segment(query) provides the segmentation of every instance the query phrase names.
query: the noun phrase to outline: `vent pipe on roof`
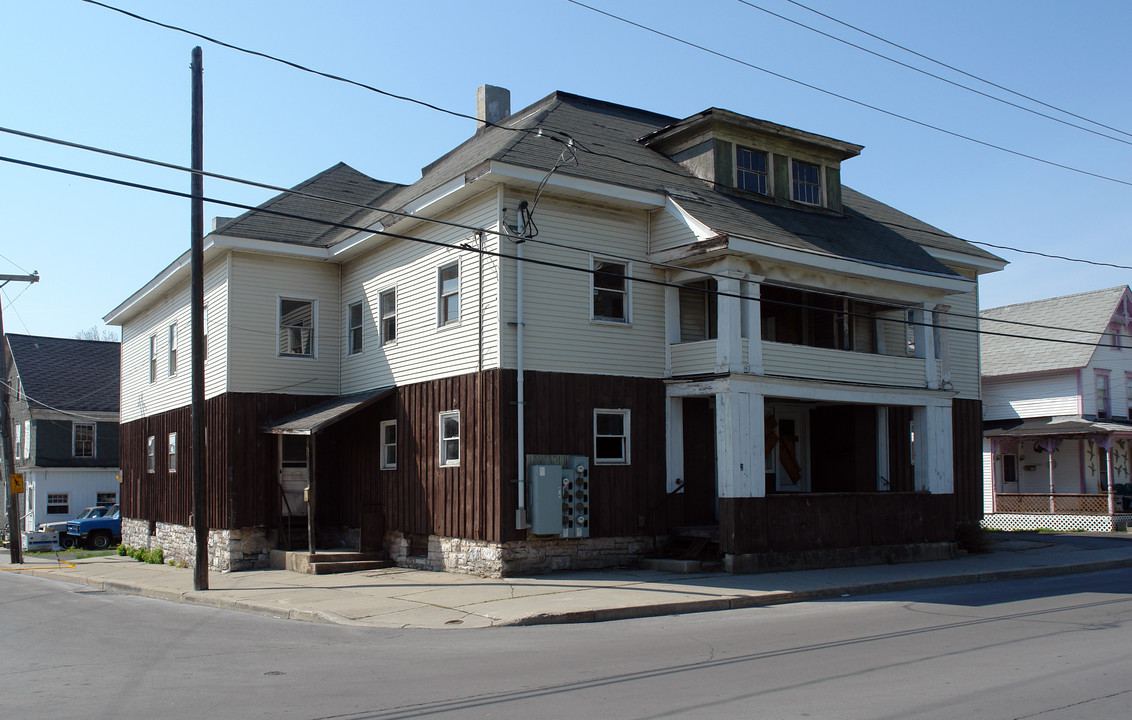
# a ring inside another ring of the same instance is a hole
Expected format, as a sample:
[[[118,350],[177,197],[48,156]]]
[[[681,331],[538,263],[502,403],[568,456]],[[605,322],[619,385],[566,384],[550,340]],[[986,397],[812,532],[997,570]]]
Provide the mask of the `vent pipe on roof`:
[[[477,129],[484,128],[486,123],[496,124],[511,114],[510,105],[510,91],[504,88],[484,84],[477,89]]]

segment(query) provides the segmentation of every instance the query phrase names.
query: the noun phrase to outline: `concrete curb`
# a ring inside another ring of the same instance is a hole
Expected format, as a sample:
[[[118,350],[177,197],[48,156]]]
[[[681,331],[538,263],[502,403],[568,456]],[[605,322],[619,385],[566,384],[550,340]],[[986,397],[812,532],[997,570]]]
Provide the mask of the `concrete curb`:
[[[704,599],[534,614],[510,620],[492,619],[491,627],[515,627],[552,624],[586,623],[761,607],[849,596],[860,596],[899,591],[1076,574],[1132,567],[1132,557],[1068,564],[958,573],[936,576],[848,584],[802,590],[778,590],[752,594],[725,594]],[[292,608],[224,596],[222,591],[180,591],[117,580],[70,574],[67,569],[39,568],[20,570],[21,574],[86,586],[99,590],[290,620],[370,627],[374,626],[333,613],[312,608]]]

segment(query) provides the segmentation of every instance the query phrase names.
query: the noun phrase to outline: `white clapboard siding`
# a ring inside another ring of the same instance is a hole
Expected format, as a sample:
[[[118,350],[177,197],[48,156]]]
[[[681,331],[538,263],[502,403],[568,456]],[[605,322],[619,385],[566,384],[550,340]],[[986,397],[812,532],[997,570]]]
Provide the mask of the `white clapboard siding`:
[[[946,318],[946,324],[950,328],[947,333],[950,352],[951,381],[958,398],[969,399],[980,399],[979,336],[975,331],[978,327],[978,293],[976,288],[970,292],[948,296],[945,303],[951,306],[950,314]]]
[[[1126,418],[1128,414],[1132,373],[1132,349],[1129,342],[1129,336],[1124,333],[1121,350],[1109,346],[1107,336],[1104,344],[1097,348],[1082,374],[1084,402],[1084,414],[1093,415],[1096,411],[1096,370],[1109,370],[1109,378],[1110,406],[1113,417]]]
[[[764,370],[769,375],[773,375],[919,388],[925,387],[926,381],[925,363],[923,359],[871,354],[764,341],[762,347]]]
[[[982,390],[986,420],[1073,415],[1078,414],[1077,375],[1074,370],[1061,373],[1010,378],[984,378]]]
[[[340,391],[339,368],[341,341],[341,309],[339,287],[339,268],[337,264],[247,253],[232,253],[229,286],[229,390],[233,392],[284,392],[292,394],[336,394]],[[285,357],[279,355],[279,297],[317,301],[315,341],[315,357]]]
[[[652,253],[659,252],[696,242],[697,238],[685,222],[675,216],[666,209],[659,209],[651,212],[651,225],[648,251]]]
[[[155,301],[143,312],[126,322],[122,328],[121,361],[120,418],[122,423],[191,404],[191,352],[190,283],[186,280]],[[227,391],[227,377],[225,373],[226,339],[226,323],[228,300],[228,265],[225,257],[208,264],[204,272],[205,303],[208,308],[209,332],[208,353],[205,365],[205,396],[212,397]],[[178,329],[178,348],[177,371],[172,377],[168,371],[169,343],[168,326],[175,322]],[[157,372],[155,381],[150,383],[149,348],[151,335],[157,339]]]
[[[592,321],[591,255],[642,258],[647,248],[648,212],[585,203],[543,195],[533,215],[539,231],[536,240],[546,240],[565,247],[554,247],[530,241],[523,246],[526,257],[584,269],[588,272],[529,264],[524,266],[524,363],[527,370],[651,377],[663,376],[665,356],[663,287],[630,281],[630,324]],[[506,367],[516,367],[516,333],[514,328],[516,275],[514,262],[503,263],[503,362]],[[630,262],[633,277],[663,280],[662,273],[639,262]],[[519,201],[530,197],[510,195],[505,200],[506,207],[516,207]]]
[[[715,372],[717,356],[717,340],[705,340],[701,341],[672,344],[671,349],[671,355],[672,375],[676,377],[684,376],[708,374]]]
[[[482,368],[499,367],[499,319],[498,296],[500,258],[462,250],[459,245],[477,243],[474,232],[444,225],[422,224],[412,230],[411,235],[452,246],[448,248],[394,238],[342,267],[342,300],[338,313],[345,324],[347,305],[363,301],[363,351],[348,356],[345,333],[338,343],[342,361],[343,393],[474,372],[481,366],[480,315],[482,309]],[[442,219],[488,229],[498,229],[498,194],[491,190],[442,215]],[[459,262],[459,322],[439,327],[438,269],[455,261]],[[391,289],[396,290],[396,337],[393,343],[381,343],[379,294]],[[509,242],[502,246],[497,235],[485,233],[482,246],[489,251],[514,252]],[[482,279],[483,298],[479,297]]]

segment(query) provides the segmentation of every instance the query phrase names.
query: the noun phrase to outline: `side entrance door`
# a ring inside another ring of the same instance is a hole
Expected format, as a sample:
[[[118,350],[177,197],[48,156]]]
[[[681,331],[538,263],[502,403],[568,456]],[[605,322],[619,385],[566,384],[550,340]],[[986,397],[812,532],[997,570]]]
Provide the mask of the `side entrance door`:
[[[283,496],[282,513],[284,517],[304,517],[308,514],[307,503],[304,497],[309,481],[308,437],[298,435],[279,435],[279,481]]]

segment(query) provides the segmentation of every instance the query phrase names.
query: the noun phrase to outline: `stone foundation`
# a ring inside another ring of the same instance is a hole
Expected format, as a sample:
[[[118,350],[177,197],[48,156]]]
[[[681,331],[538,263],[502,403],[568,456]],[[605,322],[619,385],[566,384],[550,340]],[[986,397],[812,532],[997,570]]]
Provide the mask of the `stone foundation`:
[[[385,546],[390,558],[399,566],[426,570],[455,572],[490,577],[500,577],[556,571],[625,567],[631,565],[652,549],[652,538],[624,537],[617,538],[539,539],[501,543],[437,536],[428,536],[427,554],[411,555],[409,535],[395,531],[386,534]]]
[[[234,530],[220,529],[210,529],[208,540],[208,562],[210,570],[222,572],[267,568],[270,561],[270,551],[275,545],[275,531],[261,528],[243,528]],[[194,527],[158,522],[155,527],[155,534],[149,535],[149,522],[145,520],[122,518],[122,543],[127,546],[151,549],[161,547],[166,561],[189,567],[195,567],[196,542]]]

